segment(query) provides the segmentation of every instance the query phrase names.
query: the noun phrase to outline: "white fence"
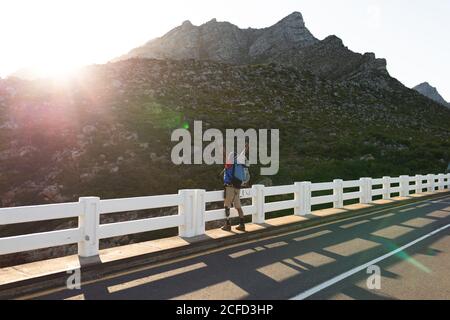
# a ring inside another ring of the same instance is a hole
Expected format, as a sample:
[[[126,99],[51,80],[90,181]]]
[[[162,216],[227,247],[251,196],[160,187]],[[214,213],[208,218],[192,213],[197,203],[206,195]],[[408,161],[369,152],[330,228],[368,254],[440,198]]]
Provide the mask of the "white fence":
[[[224,209],[206,210],[206,203],[224,201],[224,191],[209,191],[196,189],[180,190],[178,194],[118,199],[101,200],[97,197],[80,197],[79,202],[58,204],[4,208],[0,208],[0,225],[14,224],[65,218],[78,217],[78,228],[30,234],[0,238],[0,255],[78,243],[78,255],[85,257],[98,255],[100,239],[174,227],[178,227],[180,236],[189,237],[205,234],[205,222],[226,218]],[[375,195],[387,199],[397,193],[401,196],[407,196],[411,193],[433,192],[450,188],[450,174],[402,176],[397,178],[385,177],[376,179],[366,178],[350,181],[336,180],[324,183],[298,182],[291,185],[265,187],[261,185],[253,185],[251,189],[241,189],[241,198],[251,198],[251,205],[243,206],[244,215],[252,215],[252,223],[265,223],[265,213],[287,209],[294,209],[294,215],[305,215],[311,212],[311,206],[321,204],[332,203],[334,208],[342,208],[346,200],[359,199],[359,203],[370,203]],[[109,213],[171,207],[177,206],[179,212],[175,215],[105,224],[100,224],[100,215]],[[266,197],[293,194],[295,199],[272,202],[266,202]],[[330,195],[313,196],[312,192],[329,190]],[[237,216],[237,210],[231,209],[231,217]],[[358,191],[345,192],[349,188],[358,189]]]

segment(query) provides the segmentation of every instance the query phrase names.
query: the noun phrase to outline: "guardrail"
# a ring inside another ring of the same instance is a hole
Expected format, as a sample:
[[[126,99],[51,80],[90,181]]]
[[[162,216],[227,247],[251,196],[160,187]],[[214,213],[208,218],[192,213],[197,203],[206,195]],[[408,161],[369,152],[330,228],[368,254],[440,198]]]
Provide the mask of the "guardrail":
[[[224,200],[224,191],[208,191],[197,189],[180,190],[178,194],[102,200],[97,197],[81,197],[78,202],[32,206],[0,208],[0,225],[2,225],[78,217],[78,228],[30,234],[0,238],[0,255],[78,243],[78,256],[87,257],[98,255],[100,239],[174,227],[178,227],[180,237],[191,237],[205,234],[205,222],[225,219],[225,209],[206,210],[207,204]],[[241,190],[241,198],[246,199],[251,198],[251,205],[243,206],[244,215],[252,215],[252,223],[265,223],[265,213],[293,208],[294,215],[305,215],[310,213],[313,205],[332,203],[334,208],[342,208],[346,200],[359,199],[359,203],[371,203],[374,196],[382,196],[382,199],[389,199],[394,194],[404,197],[411,193],[433,192],[450,188],[450,174],[424,175],[376,178],[361,178],[357,180],[345,181],[337,179],[332,182],[319,183],[297,182],[291,185],[273,186],[254,185],[250,188]],[[100,224],[100,215],[104,214],[167,207],[178,207],[178,213],[174,215],[112,223]],[[266,197],[287,194],[294,194],[294,200],[266,202]],[[333,191],[328,195],[312,196],[314,191]],[[238,216],[236,209],[231,209],[231,217]],[[351,188],[359,190],[344,192]]]

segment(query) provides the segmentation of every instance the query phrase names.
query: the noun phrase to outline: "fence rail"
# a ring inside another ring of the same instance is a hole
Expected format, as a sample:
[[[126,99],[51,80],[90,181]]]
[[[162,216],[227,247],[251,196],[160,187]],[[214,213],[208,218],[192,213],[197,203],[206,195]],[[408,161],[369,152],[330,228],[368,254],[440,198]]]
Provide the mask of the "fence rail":
[[[208,191],[197,189],[180,190],[177,194],[101,200],[97,197],[81,197],[79,202],[6,208],[0,208],[0,225],[12,224],[78,217],[78,228],[6,237],[0,238],[0,255],[78,243],[78,255],[85,257],[98,255],[100,239],[169,228],[178,227],[179,235],[183,237],[197,236],[205,233],[205,223],[226,218],[224,209],[215,209],[207,210],[207,204],[224,200],[224,191]],[[332,203],[334,208],[343,208],[344,201],[359,199],[359,203],[370,203],[376,195],[388,200],[394,194],[405,197],[412,193],[433,192],[450,188],[450,174],[423,175],[375,178],[361,178],[357,180],[345,181],[337,179],[332,182],[313,183],[309,182],[297,182],[291,185],[273,186],[254,185],[250,188],[241,190],[241,199],[251,198],[251,205],[243,206],[244,215],[251,215],[253,223],[264,223],[266,213],[289,209],[293,209],[295,215],[305,215],[311,212],[311,206]],[[178,207],[178,212],[174,215],[112,223],[100,224],[100,215],[105,214],[168,207]],[[295,199],[266,202],[266,197],[286,195],[293,194]],[[313,195],[312,192],[331,191],[326,195]],[[236,209],[231,209],[231,218],[238,215]]]

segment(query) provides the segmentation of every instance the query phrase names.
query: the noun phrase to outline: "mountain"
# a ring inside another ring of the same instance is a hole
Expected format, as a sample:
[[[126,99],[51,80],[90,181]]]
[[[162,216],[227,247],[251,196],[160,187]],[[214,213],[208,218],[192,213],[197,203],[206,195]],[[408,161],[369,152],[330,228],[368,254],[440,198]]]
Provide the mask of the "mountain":
[[[445,100],[439,93],[435,87],[431,86],[428,82],[424,82],[414,87],[413,89],[425,96],[449,108],[450,108],[450,103],[446,101]]]
[[[322,77],[333,79],[351,79],[368,78],[367,73],[380,73],[387,74],[385,59],[376,59],[374,53],[369,53],[362,55],[349,50],[337,36],[330,36],[321,41],[314,37],[307,28],[300,12],[294,12],[274,25],[263,29],[241,29],[228,22],[219,22],[215,19],[199,26],[194,26],[188,21],[170,31],[162,37],[154,39],[142,46],[134,49],[113,61],[124,60],[135,57],[142,58],[168,59],[183,60],[189,59],[204,60],[234,64],[276,63],[296,67],[300,69],[309,71]]]
[[[263,29],[241,29],[228,22],[219,22],[215,19],[196,27],[190,21],[186,21],[180,26],[173,29],[162,37],[150,41],[143,46],[132,50],[127,54],[118,59],[122,60],[134,57],[165,59],[174,59],[181,60],[186,59],[209,60],[228,63],[239,64],[250,63],[270,57],[279,52],[293,48],[300,48],[319,42],[305,26],[302,15],[298,12],[294,12],[271,27]]]

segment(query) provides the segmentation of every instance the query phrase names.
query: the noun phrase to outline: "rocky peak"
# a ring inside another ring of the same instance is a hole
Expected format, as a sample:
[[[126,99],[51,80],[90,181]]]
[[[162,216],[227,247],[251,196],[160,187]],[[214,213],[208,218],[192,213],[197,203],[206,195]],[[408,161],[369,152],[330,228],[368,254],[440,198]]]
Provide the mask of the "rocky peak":
[[[413,90],[414,90],[431,99],[445,106],[450,108],[450,103],[449,103],[441,96],[436,87],[434,87],[427,82],[424,82],[414,87]]]
[[[260,62],[268,57],[276,55],[288,49],[305,47],[318,41],[305,26],[303,18],[300,12],[294,12],[272,26],[261,29],[241,29],[228,22],[219,22],[214,18],[199,26],[195,26],[189,21],[184,21],[182,25],[170,31],[162,37],[153,40],[141,47],[135,48],[125,55],[113,60],[122,60],[135,57],[182,60],[187,59],[198,59],[237,64]]]
[[[414,88],[418,90],[433,92],[433,93],[438,91],[437,90],[436,87],[434,87],[427,82],[423,82],[416,86]]]
[[[299,12],[295,11],[278,22],[277,24],[293,25],[294,26],[301,27],[305,27],[305,23],[302,14]]]
[[[266,28],[250,47],[249,54],[252,58],[258,60],[273,57],[294,48],[298,49],[306,47],[318,42],[318,41],[310,32],[306,27],[302,16],[299,12],[295,12],[281,20],[273,26]]]
[[[189,20],[185,20],[182,24],[182,27],[193,27],[193,25]]]
[[[343,42],[340,38],[335,35],[329,35],[331,36],[327,36],[324,40],[323,38],[322,43],[327,44],[333,46],[344,46]]]

